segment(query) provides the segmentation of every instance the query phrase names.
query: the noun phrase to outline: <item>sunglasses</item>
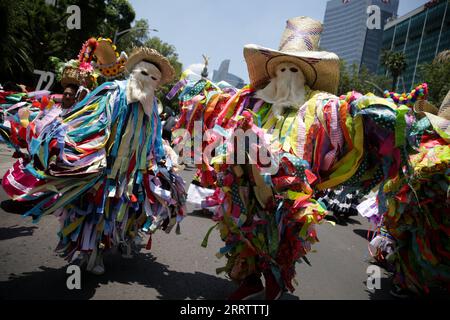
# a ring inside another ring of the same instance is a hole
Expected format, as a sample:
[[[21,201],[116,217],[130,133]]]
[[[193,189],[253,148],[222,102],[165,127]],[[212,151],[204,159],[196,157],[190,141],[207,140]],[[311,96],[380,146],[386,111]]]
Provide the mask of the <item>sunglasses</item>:
[[[67,93],[63,93],[63,97],[74,98],[77,96],[74,94]]]

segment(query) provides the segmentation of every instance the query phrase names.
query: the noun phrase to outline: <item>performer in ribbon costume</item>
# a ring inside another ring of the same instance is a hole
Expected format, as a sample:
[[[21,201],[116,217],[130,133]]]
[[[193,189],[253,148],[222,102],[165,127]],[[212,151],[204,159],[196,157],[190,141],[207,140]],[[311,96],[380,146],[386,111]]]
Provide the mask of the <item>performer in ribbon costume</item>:
[[[409,156],[411,168],[411,173],[402,177],[397,177],[388,181],[385,185],[383,191],[387,195],[385,205],[381,206],[374,205],[381,199],[374,199],[370,197],[360,205],[359,209],[362,215],[368,218],[378,229],[369,246],[370,252],[375,259],[388,267],[394,274],[394,280],[391,292],[396,297],[405,298],[420,294],[430,294],[435,289],[450,290],[450,144],[450,91],[439,109],[424,100],[419,100],[414,107],[418,121],[414,124],[413,135],[418,137],[419,148]],[[419,86],[417,90],[422,90],[424,86]]]
[[[151,247],[151,234],[161,228],[168,233],[184,216],[185,193],[183,180],[172,172],[171,168],[165,166],[165,156],[161,137],[162,131],[157,109],[156,90],[173,79],[174,71],[169,61],[156,51],[148,48],[139,48],[132,53],[125,66],[129,74],[129,80],[104,83],[62,117],[60,108],[43,108],[38,116],[26,127],[25,144],[29,159],[16,164],[23,173],[36,179],[29,188],[21,188],[9,171],[3,180],[3,186],[8,195],[21,202],[33,201],[36,206],[25,215],[32,217],[36,223],[45,215],[55,214],[61,222],[59,250],[71,262],[75,260],[81,264],[87,263],[87,270],[95,274],[105,273],[102,256],[103,250],[116,246],[124,248],[124,257],[130,257],[131,246],[139,231],[143,230],[150,234],[150,239],[147,248]]]
[[[183,78],[173,91],[182,90],[179,97],[182,110],[182,117],[174,134],[176,143],[194,137],[194,156],[199,159],[202,175],[198,180],[216,187],[215,195],[204,200],[209,206],[216,206],[214,218],[225,245],[217,255],[228,259],[226,266],[217,272],[225,272],[241,286],[229,299],[247,299],[265,292],[266,299],[278,299],[284,290],[294,291],[295,262],[309,262],[306,256],[318,239],[315,226],[324,221],[327,207],[315,200],[318,192],[342,187],[347,192],[359,191],[362,196],[376,189],[381,208],[386,203],[385,184],[389,179],[402,179],[410,174],[409,154],[421,139],[413,129],[416,122],[412,110],[404,105],[397,106],[392,100],[352,92],[340,98],[336,96],[339,78],[339,58],[334,54],[317,50],[322,27],[320,23],[307,17],[298,17],[289,20],[278,51],[254,45],[245,45],[244,54],[248,67],[251,85],[241,90],[220,87],[204,79],[192,83]],[[203,244],[206,247],[211,228]],[[265,279],[265,289],[261,279],[263,274]],[[244,140],[237,139],[244,132]],[[185,155],[190,156],[190,150],[185,151]]]

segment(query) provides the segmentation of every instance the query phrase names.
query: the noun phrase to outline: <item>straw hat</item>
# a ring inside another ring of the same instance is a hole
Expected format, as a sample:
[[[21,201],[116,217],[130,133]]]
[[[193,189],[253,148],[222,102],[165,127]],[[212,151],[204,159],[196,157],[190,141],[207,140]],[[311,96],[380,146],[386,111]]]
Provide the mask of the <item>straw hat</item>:
[[[418,102],[415,107],[416,113],[418,108],[422,108],[422,111],[429,120],[435,129],[438,130],[442,138],[450,144],[450,91],[449,91],[442,104],[440,108],[438,109],[427,101]]]
[[[95,51],[95,55],[97,58],[97,63],[100,65],[107,65],[115,63],[117,59],[117,54],[114,45],[110,39],[101,38],[97,40],[98,44],[98,45]]]
[[[89,38],[83,45],[80,51],[77,59],[72,59],[66,63],[62,73],[61,81],[61,85],[65,88],[70,85],[82,86],[87,88],[92,89],[94,85],[97,85],[96,80],[96,76],[95,71],[91,63],[96,49],[98,44],[95,38]]]
[[[128,59],[127,63],[125,65],[126,70],[130,73],[135,65],[142,61],[146,61],[152,63],[158,67],[162,74],[161,85],[167,84],[173,81],[175,76],[175,71],[168,59],[155,50],[147,47],[141,47],[134,50]]]
[[[439,113],[439,109],[425,100],[420,100],[416,102],[414,107],[414,111],[420,115],[424,115],[424,113],[429,113],[435,115],[436,115]]]
[[[275,75],[276,66],[284,62],[291,62],[297,65],[303,72],[306,78],[307,84],[311,89],[325,91],[331,93],[337,93],[340,71],[339,58],[336,54],[319,50],[319,41],[323,28],[321,23],[308,17],[296,17],[287,21],[287,25],[283,34],[279,50],[275,50],[252,44],[244,46],[244,55],[247,63],[251,85],[258,89],[266,85]]]
[[[100,38],[97,40],[98,44],[95,52],[96,60],[96,67],[102,75],[108,79],[113,79],[118,77],[122,75],[125,70],[125,64],[128,58],[126,54],[123,51],[120,56],[116,51],[116,47],[113,43],[112,40],[104,38]]]
[[[439,116],[448,120],[450,120],[450,91],[449,91],[444,99],[442,104],[439,110],[438,116]]]
[[[95,80],[91,72],[79,69],[79,68],[68,66],[64,68],[61,80],[61,84],[63,88],[65,88],[70,85],[83,86],[87,88],[91,88],[94,84]]]
[[[446,97],[445,97],[441,106],[439,109],[435,106],[425,100],[421,100],[416,103],[415,106],[414,110],[419,113],[422,112],[434,115],[447,120],[450,120],[450,91],[449,91]]]

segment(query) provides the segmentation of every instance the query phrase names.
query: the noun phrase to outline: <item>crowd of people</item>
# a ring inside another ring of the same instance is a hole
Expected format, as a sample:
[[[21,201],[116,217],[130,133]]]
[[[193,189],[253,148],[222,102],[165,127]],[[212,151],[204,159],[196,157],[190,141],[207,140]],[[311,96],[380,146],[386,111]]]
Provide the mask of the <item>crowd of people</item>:
[[[229,299],[241,301],[264,293],[267,300],[279,299],[285,291],[294,291],[295,265],[300,262],[309,263],[308,254],[320,237],[316,228],[333,212],[338,221],[359,214],[369,219],[377,231],[370,243],[370,254],[393,272],[393,294],[399,297],[428,294],[434,288],[450,289],[450,131],[450,95],[438,109],[427,102],[428,87],[424,83],[399,103],[389,91],[384,97],[358,92],[338,93],[339,59],[336,54],[318,50],[322,24],[306,16],[289,19],[278,50],[254,45],[245,45],[244,56],[249,69],[250,84],[239,90],[227,84],[215,84],[204,76],[192,81],[186,72],[171,93],[178,90],[179,110],[164,108],[154,94],[161,86],[173,82],[175,74],[169,61],[152,48],[138,48],[129,55],[115,53],[110,40],[101,38],[86,41],[77,59],[67,62],[62,75],[63,94],[59,96],[46,92],[32,92],[19,85],[5,84],[0,93],[4,117],[0,129],[3,138],[15,151],[16,162],[1,182],[10,199],[1,206],[8,211],[20,210],[35,221],[53,213],[61,223],[57,249],[71,263],[77,263],[96,275],[104,274],[103,252],[118,246],[125,257],[130,257],[138,241],[148,236],[147,249],[151,249],[153,233],[159,230],[180,232],[180,224],[186,215],[187,193],[179,173],[183,168],[178,160],[194,154],[178,156],[171,146],[191,143],[190,139],[203,135],[201,162],[189,193],[203,194],[202,209],[212,209],[215,225],[207,234],[203,246],[207,246],[209,234],[217,227],[224,244],[217,256],[227,258],[222,270],[240,286]],[[235,137],[240,131],[255,138],[240,144]],[[214,145],[211,158],[204,153]],[[97,80],[103,77],[105,82],[99,85]],[[262,155],[270,160],[264,164]]]

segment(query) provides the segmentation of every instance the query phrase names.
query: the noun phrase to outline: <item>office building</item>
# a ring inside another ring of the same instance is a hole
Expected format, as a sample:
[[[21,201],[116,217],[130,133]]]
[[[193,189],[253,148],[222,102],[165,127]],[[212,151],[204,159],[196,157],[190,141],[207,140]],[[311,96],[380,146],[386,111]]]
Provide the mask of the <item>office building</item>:
[[[420,64],[432,62],[439,52],[450,49],[450,0],[434,0],[394,20],[388,22],[385,27],[382,44],[382,49],[397,52],[405,52],[407,63],[407,68],[397,85],[397,91],[402,91],[406,92],[411,90],[418,84],[422,82],[420,71]],[[380,74],[386,74],[386,70],[380,64],[379,71]]]
[[[324,30],[320,44],[321,49],[336,53],[339,57],[347,63],[347,67],[355,63],[359,69],[363,64],[373,73],[377,72],[383,34],[384,26],[388,19],[397,15],[400,0],[328,0],[324,21]],[[373,18],[375,14],[379,24],[379,28],[373,28],[371,17]],[[379,11],[372,10],[375,5]]]

